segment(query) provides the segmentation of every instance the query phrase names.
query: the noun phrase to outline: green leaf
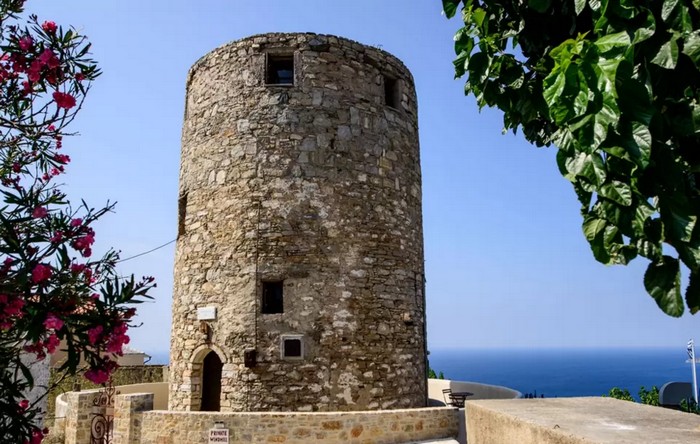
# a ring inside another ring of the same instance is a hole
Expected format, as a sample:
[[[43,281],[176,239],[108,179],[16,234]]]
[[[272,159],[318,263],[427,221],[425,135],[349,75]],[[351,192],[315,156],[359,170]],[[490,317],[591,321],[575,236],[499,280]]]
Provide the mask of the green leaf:
[[[586,0],[574,0],[575,6],[575,11],[576,15],[580,15],[581,11],[582,12],[586,5]]]
[[[651,153],[652,137],[648,127],[645,125],[635,121],[632,125],[632,136],[639,150],[639,160],[641,160],[642,165],[646,166],[650,157]]]
[[[678,46],[675,39],[671,38],[661,46],[655,56],[650,63],[652,63],[667,69],[674,69],[677,63],[679,51]]]
[[[610,256],[606,247],[606,228],[608,227],[608,223],[606,220],[594,217],[585,218],[582,228],[585,236],[588,241],[594,256],[598,261],[604,264],[609,264],[611,260]]]
[[[549,8],[551,4],[551,0],[529,0],[528,5],[531,8],[537,12],[542,13],[546,12]]]
[[[696,67],[700,67],[700,30],[695,30],[687,36],[684,43],[682,52],[688,56],[692,60]]]
[[[650,263],[644,276],[644,284],[647,291],[655,300],[660,309],[670,316],[679,317],[683,314],[684,308],[683,302],[680,291],[680,269],[678,260],[669,256],[663,256],[661,261]]]
[[[596,40],[594,43],[598,48],[601,53],[603,53],[619,48],[627,48],[631,43],[628,33],[623,31],[617,33],[605,35]]]
[[[685,300],[691,314],[694,314],[700,311],[700,273],[693,273],[691,272],[688,286],[686,289]]]
[[[623,206],[630,206],[632,203],[632,194],[630,186],[628,184],[615,180],[602,186],[599,191],[600,195],[613,201]]]
[[[448,19],[453,17],[455,14],[458,8],[460,1],[461,0],[444,0],[442,1],[443,7],[443,11]]]
[[[679,0],[664,0],[664,1],[662,5],[661,16],[663,21],[668,21],[679,2]]]
[[[646,40],[652,37],[656,30],[656,21],[652,12],[645,8],[644,12],[642,12],[646,14],[645,23],[641,26],[635,29],[634,33],[633,44],[636,44]]]

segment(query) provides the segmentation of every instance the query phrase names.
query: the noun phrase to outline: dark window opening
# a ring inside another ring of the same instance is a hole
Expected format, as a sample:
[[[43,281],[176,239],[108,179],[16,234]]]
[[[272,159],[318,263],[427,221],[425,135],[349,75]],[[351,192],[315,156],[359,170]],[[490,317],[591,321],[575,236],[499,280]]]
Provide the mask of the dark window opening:
[[[294,60],[293,56],[286,55],[284,56],[267,54],[266,83],[272,85],[294,85]]]
[[[302,357],[302,343],[300,338],[295,338],[291,339],[283,339],[283,357]]]
[[[398,89],[398,83],[397,79],[389,78],[391,77],[384,76],[384,96],[386,105],[394,108],[398,108],[398,98],[399,94]]]
[[[187,193],[184,193],[179,197],[178,202],[178,227],[177,236],[179,237],[185,233],[185,223],[187,208]]]
[[[283,313],[283,282],[281,281],[262,282],[262,313],[266,314],[279,313]]]

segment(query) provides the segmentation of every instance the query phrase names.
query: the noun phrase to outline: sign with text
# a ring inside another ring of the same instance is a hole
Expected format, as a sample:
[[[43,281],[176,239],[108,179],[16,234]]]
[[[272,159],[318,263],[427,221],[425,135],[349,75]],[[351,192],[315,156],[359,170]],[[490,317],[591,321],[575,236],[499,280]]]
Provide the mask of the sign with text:
[[[214,428],[209,430],[209,437],[208,444],[229,444],[229,429],[221,428]]]

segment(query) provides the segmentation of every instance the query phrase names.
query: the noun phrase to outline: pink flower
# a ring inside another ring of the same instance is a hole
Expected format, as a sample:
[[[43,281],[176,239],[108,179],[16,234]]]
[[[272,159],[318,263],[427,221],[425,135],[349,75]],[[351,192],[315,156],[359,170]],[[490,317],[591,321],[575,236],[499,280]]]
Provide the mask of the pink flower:
[[[45,49],[39,56],[37,59],[39,61],[44,65],[51,69],[58,67],[61,63],[53,51],[49,49]]]
[[[33,61],[27,71],[28,79],[33,82],[36,82],[40,80],[41,76],[42,62],[38,59]]]
[[[80,73],[76,73],[75,76],[75,80],[79,82],[83,81],[85,78],[84,74],[82,72]]]
[[[29,402],[27,399],[23,399],[19,404],[19,408],[22,410],[26,410],[29,406]]]
[[[70,162],[70,157],[67,155],[61,154],[57,154],[54,156],[54,160],[59,163],[62,164],[66,164]]]
[[[51,124],[47,127],[47,131],[52,132],[56,130],[55,126],[52,124]]]
[[[101,336],[103,331],[103,327],[99,325],[97,326],[92,328],[88,330],[88,339],[91,345],[95,345],[98,341]]]
[[[54,235],[50,238],[50,242],[56,244],[61,242],[63,238],[63,232],[59,230],[57,231],[56,231]]]
[[[77,227],[81,226],[83,221],[79,218],[76,218],[71,220],[70,225],[72,227]]]
[[[46,21],[42,24],[42,28],[46,33],[50,34],[54,34],[55,33],[57,29],[57,25],[52,21]]]
[[[76,273],[76,274],[81,273],[86,269],[86,265],[82,264],[74,264],[76,263],[70,265],[71,272]]]
[[[50,313],[45,320],[43,324],[48,329],[60,330],[64,324],[64,322],[53,314],[51,313]]]
[[[87,371],[86,371],[84,375],[86,379],[98,385],[103,384],[107,382],[109,378],[109,373],[106,371],[98,369],[92,369]]]
[[[73,246],[76,250],[80,250],[81,251],[89,248],[94,242],[94,235],[89,234],[78,238],[73,241]]]
[[[53,94],[53,98],[59,108],[70,109],[76,105],[76,101],[74,97],[69,94],[56,91]]]
[[[33,210],[32,215],[32,217],[36,219],[45,218],[48,214],[48,210],[44,207],[37,207]]]
[[[49,354],[53,354],[56,350],[56,348],[60,345],[60,341],[57,336],[56,334],[51,334],[44,343],[44,347],[45,347]]]
[[[26,37],[22,37],[19,41],[19,47],[24,51],[28,51],[32,48],[33,42],[33,40],[31,36],[24,36]]]
[[[43,264],[37,264],[34,268],[32,272],[32,280],[36,285],[47,280],[51,277],[53,271],[51,266]]]

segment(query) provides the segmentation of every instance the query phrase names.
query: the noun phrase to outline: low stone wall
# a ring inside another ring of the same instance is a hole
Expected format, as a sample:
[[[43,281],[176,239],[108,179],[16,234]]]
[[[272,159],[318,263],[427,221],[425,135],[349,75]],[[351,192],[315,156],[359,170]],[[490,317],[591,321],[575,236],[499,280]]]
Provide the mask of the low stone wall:
[[[199,444],[208,441],[209,431],[218,422],[229,431],[229,444],[265,443],[306,444],[313,442],[328,444],[358,443],[367,444],[385,444],[404,443],[456,437],[458,433],[458,413],[456,409],[444,407],[377,411],[305,413],[296,412],[252,413],[188,412],[158,411],[145,412],[142,417],[141,444]]]
[[[659,444],[700,443],[700,416],[682,412],[604,397],[566,398],[466,401],[467,421],[467,439],[469,444],[615,444],[650,443]]]

